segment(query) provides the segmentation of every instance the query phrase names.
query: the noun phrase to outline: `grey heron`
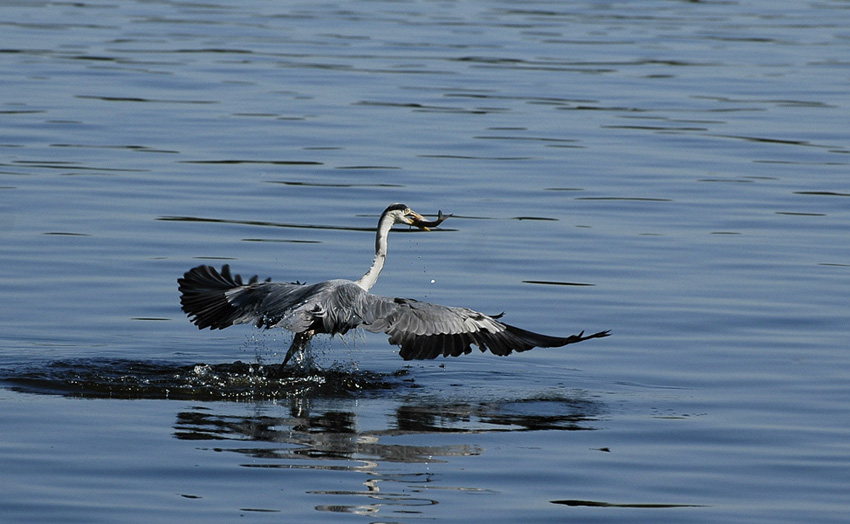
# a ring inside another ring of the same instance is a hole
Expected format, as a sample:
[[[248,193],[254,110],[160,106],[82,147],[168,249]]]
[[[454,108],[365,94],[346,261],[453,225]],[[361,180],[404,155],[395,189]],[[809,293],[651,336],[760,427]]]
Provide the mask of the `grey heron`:
[[[453,356],[471,353],[471,345],[500,356],[537,347],[558,347],[590,339],[608,336],[609,330],[584,336],[584,332],[564,337],[549,336],[525,330],[499,321],[502,314],[490,316],[464,307],[451,307],[405,298],[392,298],[369,293],[384,266],[387,254],[387,237],[394,224],[404,224],[426,230],[448,218],[440,212],[436,221],[430,222],[403,204],[393,204],[386,208],[379,218],[376,236],[374,261],[368,271],[356,281],[337,279],[313,284],[272,282],[270,278],[261,282],[256,275],[245,282],[240,275],[233,275],[227,264],[219,271],[209,265],[201,265],[189,270],[178,280],[182,309],[199,329],[222,329],[236,324],[251,323],[260,328],[282,327],[296,333],[281,366],[281,370],[294,354],[305,349],[311,338],[317,333],[342,334],[359,327],[374,333],[382,332],[389,335],[389,343],[400,346],[400,356],[405,360]]]

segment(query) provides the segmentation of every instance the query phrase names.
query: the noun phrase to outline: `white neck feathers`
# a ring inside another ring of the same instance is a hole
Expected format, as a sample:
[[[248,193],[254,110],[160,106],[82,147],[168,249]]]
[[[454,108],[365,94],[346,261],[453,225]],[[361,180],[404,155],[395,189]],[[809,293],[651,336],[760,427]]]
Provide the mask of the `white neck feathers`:
[[[394,219],[388,214],[384,214],[379,221],[376,236],[375,249],[376,253],[371,267],[360,279],[355,282],[358,286],[367,291],[375,284],[380,274],[386,260],[388,243],[387,240],[389,232],[394,223]]]

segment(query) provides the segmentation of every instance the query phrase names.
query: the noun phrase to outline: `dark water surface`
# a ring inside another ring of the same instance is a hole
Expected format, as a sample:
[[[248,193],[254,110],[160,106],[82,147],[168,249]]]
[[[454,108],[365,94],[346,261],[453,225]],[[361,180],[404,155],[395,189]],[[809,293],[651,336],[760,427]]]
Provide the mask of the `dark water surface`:
[[[3,522],[425,522],[844,522],[850,507],[850,237],[850,98],[850,4],[842,1],[800,2],[230,2],[5,2],[0,8],[0,436],[0,512]],[[306,282],[360,276],[371,263],[374,225],[381,209],[398,200],[427,215],[442,210],[456,215],[434,232],[394,231],[387,266],[374,291],[499,313],[510,323],[554,335],[612,329],[610,338],[501,358],[485,355],[407,363],[377,334],[315,340],[310,363],[288,377],[270,376],[292,337],[240,327],[200,333],[180,312],[175,280],[192,265],[229,263],[238,273]]]

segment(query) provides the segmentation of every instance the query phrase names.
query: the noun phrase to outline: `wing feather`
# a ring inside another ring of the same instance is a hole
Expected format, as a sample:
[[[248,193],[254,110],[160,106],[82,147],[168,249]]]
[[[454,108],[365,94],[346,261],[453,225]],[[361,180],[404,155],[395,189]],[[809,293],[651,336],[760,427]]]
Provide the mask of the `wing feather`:
[[[555,337],[524,330],[497,320],[501,315],[491,316],[466,308],[445,306],[409,299],[383,297],[366,293],[361,296],[356,308],[364,329],[374,332],[383,332],[389,335],[389,343],[401,346],[400,354],[405,360],[418,359],[432,359],[438,356],[457,356],[470,353],[472,345],[496,355],[503,356],[537,347],[558,347],[588,339],[608,336],[607,330],[586,336],[582,333],[565,337]]]
[[[267,280],[261,281],[255,276],[250,278],[246,284],[240,275],[232,275],[228,265],[224,265],[220,272],[210,266],[202,265],[188,271],[178,280],[182,309],[199,328],[222,329],[235,324],[251,323],[259,327],[270,327],[283,324],[294,331],[304,331],[316,320],[307,299],[315,292],[315,287],[296,283],[278,283]]]

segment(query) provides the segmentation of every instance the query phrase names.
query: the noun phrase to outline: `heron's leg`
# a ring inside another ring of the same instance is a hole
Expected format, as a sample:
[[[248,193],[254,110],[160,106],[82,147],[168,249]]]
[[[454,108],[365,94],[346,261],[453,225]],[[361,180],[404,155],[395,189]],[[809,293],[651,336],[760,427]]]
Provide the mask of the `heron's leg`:
[[[305,332],[296,333],[284,359],[279,368],[279,372],[282,372],[289,360],[297,353],[305,350],[309,342],[313,335],[312,329]]]

